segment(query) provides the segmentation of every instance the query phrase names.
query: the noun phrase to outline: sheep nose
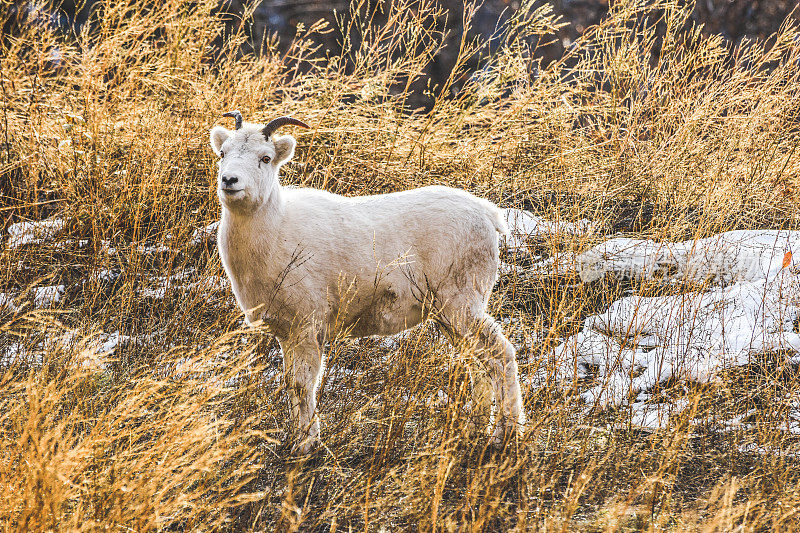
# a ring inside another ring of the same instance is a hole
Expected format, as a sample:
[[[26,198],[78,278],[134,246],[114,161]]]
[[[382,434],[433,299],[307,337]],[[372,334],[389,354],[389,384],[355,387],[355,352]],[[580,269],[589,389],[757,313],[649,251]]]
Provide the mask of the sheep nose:
[[[225,176],[221,177],[221,181],[222,181],[224,186],[228,187],[238,182],[238,178],[236,177],[228,177]]]

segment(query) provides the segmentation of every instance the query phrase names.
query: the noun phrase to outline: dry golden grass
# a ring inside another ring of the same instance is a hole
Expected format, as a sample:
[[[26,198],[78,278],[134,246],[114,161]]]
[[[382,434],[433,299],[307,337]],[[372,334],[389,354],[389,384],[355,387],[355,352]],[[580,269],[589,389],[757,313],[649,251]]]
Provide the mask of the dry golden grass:
[[[631,425],[627,409],[586,414],[576,392],[555,382],[524,392],[530,423],[524,438],[499,451],[469,431],[471,353],[453,350],[431,327],[420,327],[391,347],[374,339],[334,341],[320,396],[324,448],[311,457],[292,457],[286,444],[287,410],[280,379],[280,359],[269,336],[244,329],[229,290],[211,283],[223,274],[212,240],[191,241],[191,234],[219,217],[207,132],[225,110],[238,109],[251,120],[291,113],[314,127],[297,133],[300,148],[283,181],[351,195],[399,190],[436,182],[465,188],[504,205],[524,207],[554,219],[588,218],[611,230],[668,239],[704,236],[732,228],[797,227],[800,89],[800,31],[788,25],[770,42],[730,51],[721,38],[703,39],[677,1],[615,1],[609,18],[574,44],[563,61],[541,68],[527,38],[551,35],[558,21],[529,1],[505,29],[505,47],[487,57],[486,75],[467,78],[462,61],[486,48],[463,41],[460,62],[445,86],[430,88],[435,104],[427,114],[406,109],[408,90],[442,42],[431,21],[441,14],[433,1],[394,2],[386,26],[370,27],[367,16],[351,17],[363,43],[336,58],[312,48],[308,35],[326,27],[301,28],[288,53],[269,43],[262,57],[239,55],[243,33],[223,36],[215,1],[105,2],[91,31],[68,37],[33,22],[0,40],[0,211],[4,231],[15,221],[62,217],[67,227],[51,242],[0,249],[0,292],[19,294],[17,311],[0,310],[0,469],[0,525],[5,531],[132,530],[449,530],[723,531],[790,530],[799,526],[800,488],[796,439],[779,427],[787,397],[800,394],[796,370],[774,353],[716,385],[677,386],[664,392],[692,405],[674,418],[666,430],[646,432]],[[511,322],[523,375],[548,366],[547,350],[630,287],[609,280],[585,285],[556,276],[501,280],[492,311]],[[587,248],[587,238],[553,234],[534,245],[543,256]],[[32,286],[65,285],[64,297],[50,310],[35,309],[25,298]],[[723,433],[713,423],[756,408],[753,424]],[[127,335],[111,354],[97,354],[102,332]],[[184,272],[186,280],[165,284],[156,280]],[[743,444],[754,444],[768,453],[746,453]],[[8,355],[13,348],[25,355],[12,363]]]

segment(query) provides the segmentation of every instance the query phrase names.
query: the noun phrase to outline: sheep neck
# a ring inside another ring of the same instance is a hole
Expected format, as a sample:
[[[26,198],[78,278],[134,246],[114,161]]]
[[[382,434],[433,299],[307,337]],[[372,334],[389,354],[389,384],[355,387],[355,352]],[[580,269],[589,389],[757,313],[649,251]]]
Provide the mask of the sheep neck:
[[[270,244],[276,241],[276,236],[280,233],[285,205],[281,185],[276,185],[264,203],[251,211],[243,212],[237,212],[223,207],[221,225],[231,246],[243,246],[247,249],[251,249],[255,246],[265,251],[270,248]]]

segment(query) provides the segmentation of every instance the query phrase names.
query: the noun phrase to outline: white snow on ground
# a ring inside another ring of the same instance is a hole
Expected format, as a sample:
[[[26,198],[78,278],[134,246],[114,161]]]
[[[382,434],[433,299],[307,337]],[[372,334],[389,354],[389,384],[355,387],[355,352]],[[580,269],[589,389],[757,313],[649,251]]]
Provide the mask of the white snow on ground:
[[[194,231],[190,239],[190,244],[193,246],[198,246],[207,241],[215,241],[219,220],[208,225],[203,228],[199,228]]]
[[[60,301],[65,291],[65,285],[54,285],[52,286],[36,287],[32,289],[34,306],[37,308],[43,308],[50,307]]]
[[[12,293],[0,293],[0,309],[8,308],[11,311],[16,311],[20,308],[14,303],[15,297]]]
[[[800,434],[800,402],[797,398],[793,398],[788,402],[790,406],[790,410],[788,414],[787,426],[786,430],[794,434]]]
[[[163,276],[156,278],[153,286],[144,288],[139,291],[140,296],[158,299],[163,299],[169,290],[182,290],[206,292],[212,292],[225,291],[229,289],[230,284],[227,278],[213,275],[201,278],[191,282],[187,282],[195,273],[195,268],[190,268],[178,272],[170,276]]]
[[[111,256],[116,255],[117,251],[117,248],[113,246],[109,240],[102,240],[101,243],[101,247],[104,252],[108,255]]]
[[[405,331],[395,334],[382,337],[378,337],[378,345],[381,349],[388,350],[394,350],[400,347],[401,344],[410,337],[410,333]]]
[[[113,282],[119,277],[120,273],[110,269],[100,269],[92,274],[92,278],[100,282]]]
[[[206,292],[213,292],[226,291],[230,290],[230,281],[225,277],[212,275],[187,284],[186,289],[195,290]]]
[[[672,377],[702,382],[714,380],[721,370],[748,363],[754,353],[776,350],[800,351],[800,336],[794,332],[793,322],[800,317],[800,279],[793,250],[800,254],[800,232],[774,231],[736,231],[705,239],[675,243],[657,243],[643,240],[613,239],[578,256],[578,268],[582,278],[590,281],[609,272],[628,277],[647,278],[662,276],[670,280],[715,281],[709,290],[661,297],[629,296],[616,301],[604,312],[587,318],[581,331],[556,347],[552,355],[561,364],[563,377],[571,376],[576,365],[580,376],[596,375],[596,385],[582,395],[589,404],[618,405],[625,403],[636,391],[645,390]],[[647,425],[646,415],[636,414]],[[634,408],[645,403],[631,403]]]
[[[96,347],[96,353],[106,355],[115,353],[118,347],[121,342],[130,340],[130,336],[123,335],[118,331],[108,334],[102,334],[98,340]]]
[[[0,373],[3,368],[18,364],[41,365],[48,355],[63,350],[76,353],[74,361],[84,370],[103,371],[108,369],[110,364],[109,357],[115,353],[122,342],[137,342],[136,338],[122,335],[118,332],[110,333],[104,333],[87,337],[83,335],[77,330],[68,330],[48,336],[41,341],[33,343],[26,348],[21,342],[13,342],[4,347],[0,347]]]
[[[175,250],[163,243],[155,244],[144,242],[132,243],[131,245],[139,254],[146,255],[152,255],[162,253],[175,252]],[[117,255],[119,251],[109,240],[102,240],[100,244],[102,249],[106,255],[111,256]],[[167,234],[166,239],[170,240],[171,236]]]
[[[66,249],[77,246],[77,248],[81,249],[87,247],[89,243],[89,239],[81,239],[77,240],[71,239],[55,244],[55,248],[60,249]]]
[[[47,240],[51,239],[65,227],[66,221],[61,218],[51,218],[46,220],[31,222],[21,222],[13,224],[8,228],[9,236],[7,249],[15,249],[27,244],[41,244]]]
[[[65,284],[39,287],[32,288],[30,293],[34,307],[38,309],[51,307],[60,301],[65,292]],[[17,311],[21,308],[15,301],[19,296],[19,294],[7,293],[0,293],[0,309],[7,309],[11,311]]]
[[[21,362],[24,353],[24,349],[21,343],[15,342],[11,342],[8,346],[4,347],[0,353],[0,367],[4,368]]]
[[[81,351],[78,358],[80,365],[84,370],[97,371],[107,371],[110,367],[110,363],[109,356],[113,355],[119,342],[119,338],[113,339],[109,338],[98,349],[88,348]]]
[[[181,286],[181,282],[190,277],[195,270],[192,268],[180,271],[170,276],[163,276],[155,278],[155,286],[144,288],[139,291],[139,294],[144,297],[148,297],[158,299],[164,298],[168,290],[172,288],[176,288]]]
[[[651,278],[659,276],[678,281],[693,282],[702,282],[710,279],[725,283],[763,279],[778,272],[782,268],[786,253],[793,250],[800,254],[800,231],[768,230],[741,230],[727,232],[708,238],[673,243],[639,239],[617,238],[611,239],[577,256],[575,261],[581,278],[584,282],[595,281],[610,272],[621,278]],[[800,255],[790,259],[790,264],[795,266],[800,260]]]
[[[528,240],[533,237],[544,234],[584,235],[592,231],[593,226],[590,221],[583,219],[576,222],[552,221],[534,215],[528,211],[512,208],[500,208],[511,232],[511,236],[506,239],[505,245],[508,249],[513,250],[524,248]]]
[[[778,456],[786,458],[795,458],[800,457],[800,454],[793,452],[788,452],[777,447],[770,447],[760,446],[752,442],[745,444],[737,445],[738,451],[743,454],[748,454],[762,456]]]
[[[147,255],[151,254],[171,252],[172,248],[162,243],[160,244],[139,244],[137,247],[137,251],[141,254]]]

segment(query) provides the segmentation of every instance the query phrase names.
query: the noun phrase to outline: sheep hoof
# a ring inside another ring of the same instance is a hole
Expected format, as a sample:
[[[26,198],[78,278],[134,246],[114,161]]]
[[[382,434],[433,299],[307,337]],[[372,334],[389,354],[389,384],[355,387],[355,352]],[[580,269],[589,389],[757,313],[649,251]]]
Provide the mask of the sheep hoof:
[[[498,449],[504,448],[506,444],[513,440],[520,439],[524,433],[524,425],[519,423],[505,423],[501,421],[495,425],[490,440],[492,446]]]
[[[319,440],[311,437],[308,437],[303,440],[294,444],[292,447],[291,452],[292,455],[306,455],[310,454],[313,450],[319,446]]]

